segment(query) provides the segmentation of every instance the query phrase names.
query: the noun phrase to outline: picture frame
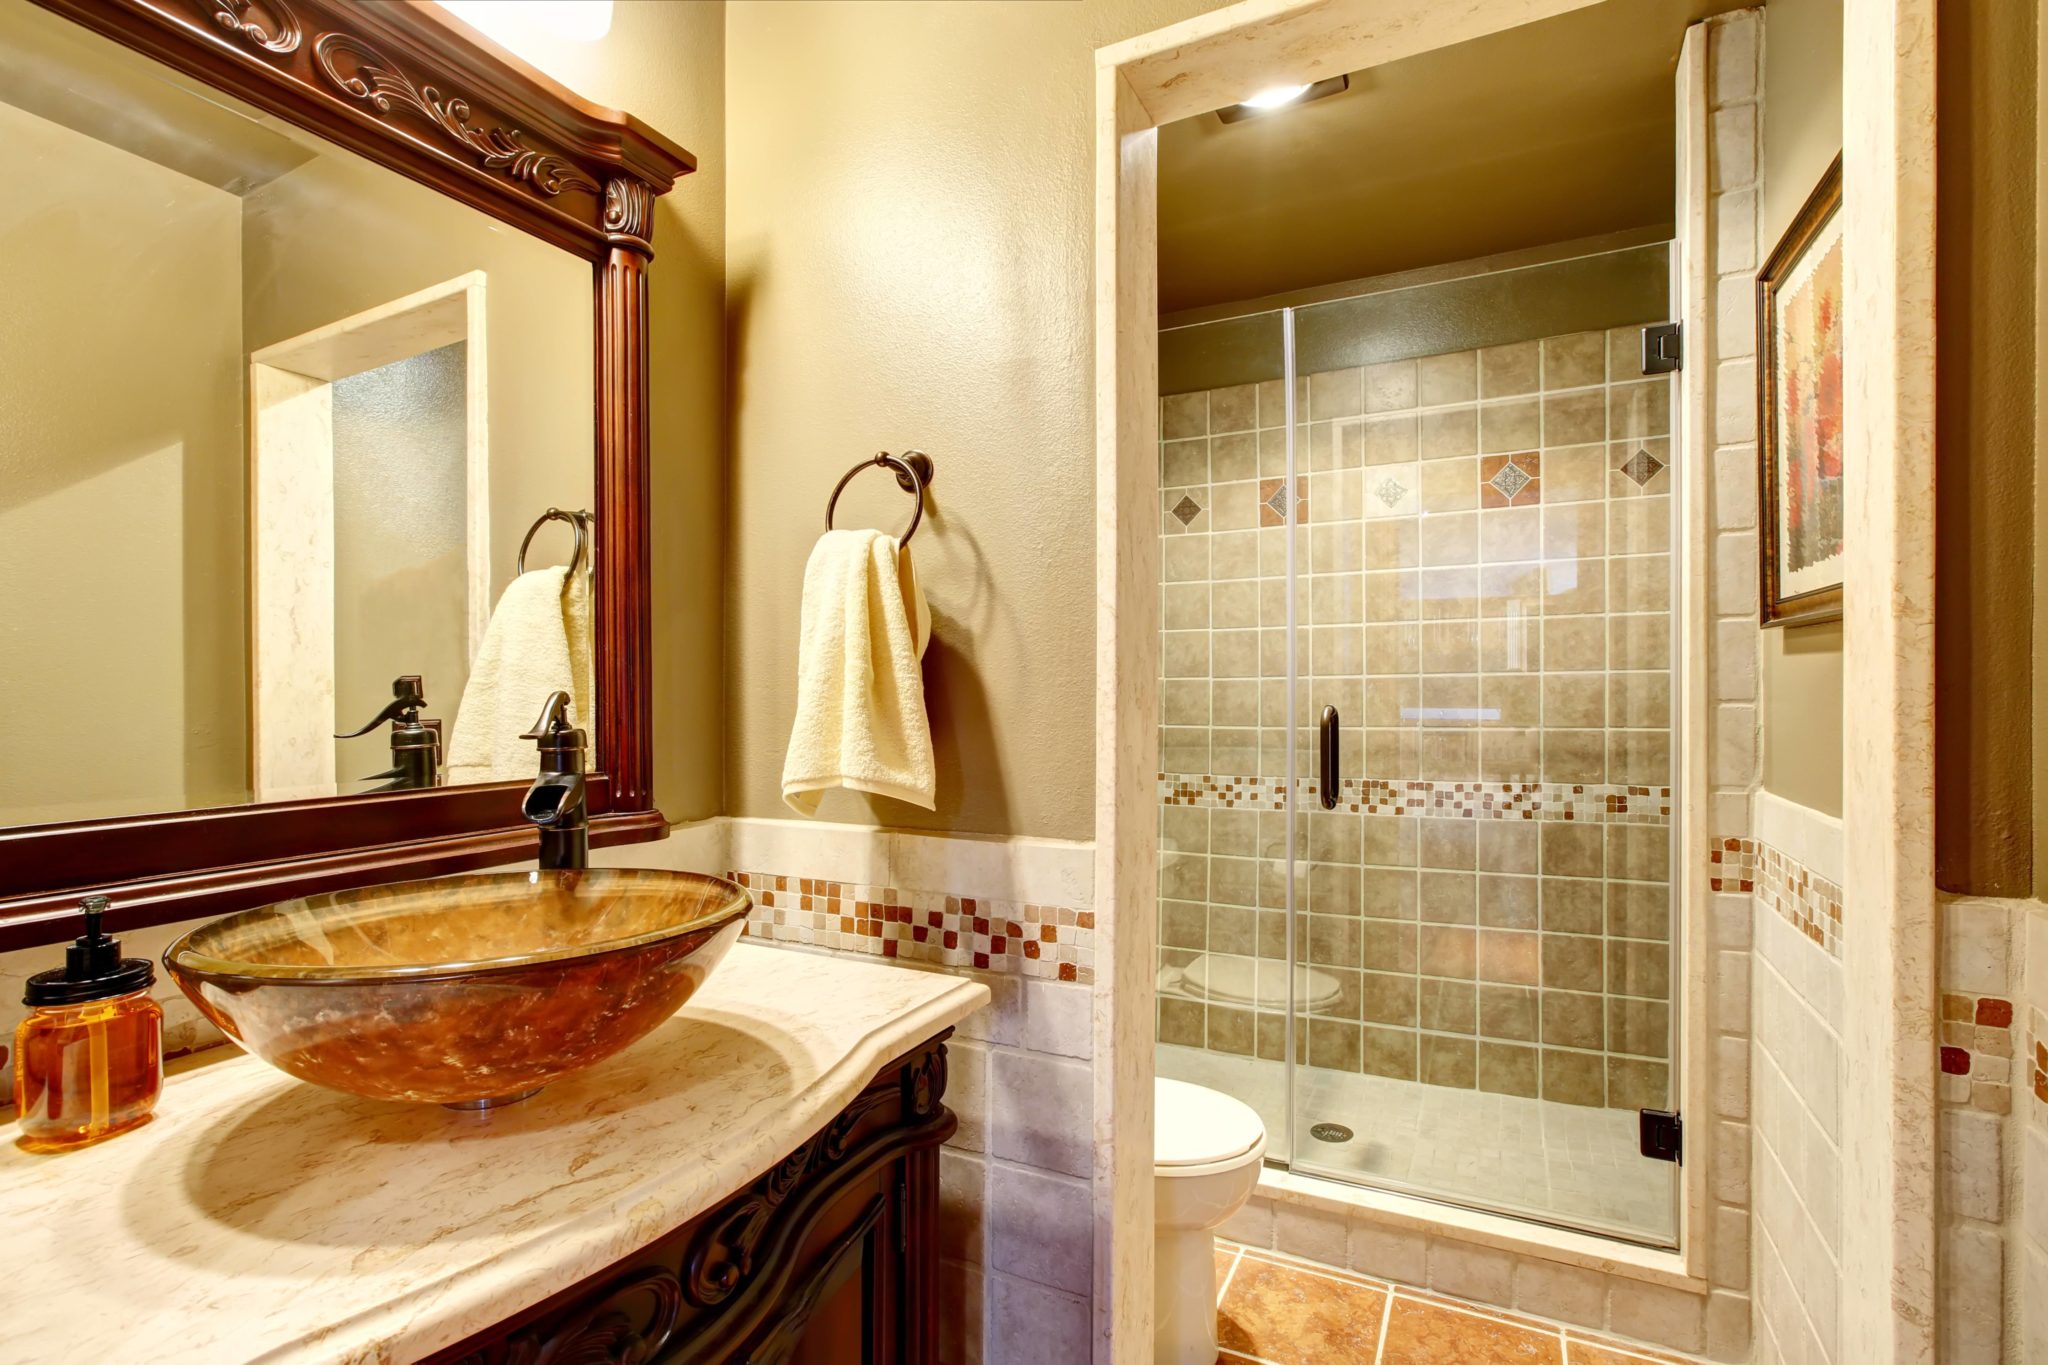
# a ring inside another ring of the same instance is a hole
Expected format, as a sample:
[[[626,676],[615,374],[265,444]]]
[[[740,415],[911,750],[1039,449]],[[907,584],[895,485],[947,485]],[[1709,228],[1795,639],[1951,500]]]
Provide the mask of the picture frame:
[[[1838,154],[1758,272],[1757,282],[1760,563],[1760,624],[1765,628],[1840,620],[1843,613],[1844,567],[1844,443],[1842,366],[1843,306],[1842,161]]]

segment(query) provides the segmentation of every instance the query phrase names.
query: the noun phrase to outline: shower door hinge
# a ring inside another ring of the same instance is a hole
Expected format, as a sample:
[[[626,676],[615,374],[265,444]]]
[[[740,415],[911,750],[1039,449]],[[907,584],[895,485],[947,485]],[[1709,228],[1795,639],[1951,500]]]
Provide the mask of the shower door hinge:
[[[1682,368],[1682,324],[1675,322],[1645,326],[1642,335],[1642,373],[1647,376],[1674,373]]]
[[[1643,1157],[1682,1164],[1682,1119],[1678,1112],[1646,1109],[1639,1110],[1640,1130],[1640,1152]]]

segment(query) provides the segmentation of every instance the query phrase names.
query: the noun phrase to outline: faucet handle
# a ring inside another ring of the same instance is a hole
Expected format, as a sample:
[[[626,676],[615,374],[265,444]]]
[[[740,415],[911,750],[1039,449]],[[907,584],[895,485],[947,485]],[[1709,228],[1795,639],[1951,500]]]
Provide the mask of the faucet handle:
[[[519,737],[539,741],[554,740],[575,728],[570,718],[571,698],[569,692],[557,690],[549,694],[542,711],[531,730]]]

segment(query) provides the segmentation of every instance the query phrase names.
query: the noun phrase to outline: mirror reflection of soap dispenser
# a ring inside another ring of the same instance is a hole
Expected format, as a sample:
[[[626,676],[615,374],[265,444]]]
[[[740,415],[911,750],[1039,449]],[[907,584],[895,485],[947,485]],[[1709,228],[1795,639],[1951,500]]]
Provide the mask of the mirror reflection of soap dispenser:
[[[31,1008],[16,1032],[14,1091],[20,1146],[29,1151],[52,1152],[83,1146],[139,1126],[151,1118],[162,1088],[162,1008],[149,994],[155,970],[150,959],[122,957],[118,940],[102,932],[101,920],[110,903],[97,895],[84,900],[85,933],[67,948],[65,966],[34,974],[27,980],[23,1002]]]
[[[374,792],[431,788],[438,785],[443,752],[440,719],[423,719],[418,712],[426,703],[421,676],[406,675],[393,679],[393,701],[358,730],[333,736],[338,740],[363,736],[387,721],[391,722],[390,741],[392,768],[362,779],[366,781],[385,781],[385,785],[369,789]]]

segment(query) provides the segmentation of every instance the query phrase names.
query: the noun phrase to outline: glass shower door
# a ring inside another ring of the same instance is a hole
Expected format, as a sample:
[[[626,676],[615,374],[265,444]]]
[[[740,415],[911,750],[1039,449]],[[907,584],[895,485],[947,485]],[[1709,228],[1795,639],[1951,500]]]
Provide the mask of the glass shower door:
[[[1672,700],[1670,381],[1640,375],[1640,324],[1515,337],[1500,317],[1470,318],[1459,347],[1425,327],[1406,333],[1357,298],[1291,311],[1301,529],[1293,568],[1295,720],[1292,996],[1299,1046],[1289,1084],[1288,1153],[1293,1169],[1667,1246],[1676,1242],[1677,1167],[1638,1155],[1638,1109],[1671,1105]]]

